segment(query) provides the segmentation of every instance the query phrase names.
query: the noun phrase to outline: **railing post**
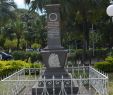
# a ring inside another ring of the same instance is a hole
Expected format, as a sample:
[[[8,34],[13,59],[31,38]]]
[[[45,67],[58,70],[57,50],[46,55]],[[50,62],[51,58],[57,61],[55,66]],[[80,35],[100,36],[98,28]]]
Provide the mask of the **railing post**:
[[[83,76],[85,79],[85,73],[86,75],[84,63],[83,65]]]
[[[37,69],[35,69],[35,81],[37,78],[36,74],[37,75],[36,73]]]
[[[64,79],[62,75],[62,80],[61,87],[62,95],[64,95],[64,83],[63,79]]]
[[[78,64],[78,69],[77,67],[78,71],[77,69],[78,73],[78,79],[79,77],[79,61]]]
[[[73,78],[71,74],[71,95],[73,95]]]
[[[54,81],[55,78],[53,74],[53,95],[55,95],[55,79]]]
[[[67,71],[69,74],[68,68],[69,70],[68,64],[67,66]]]
[[[74,73],[74,68],[72,64],[72,76],[76,75]]]
[[[93,94],[91,92],[91,85],[90,81],[91,83],[91,78],[89,76],[89,88],[88,86],[89,90],[89,95]]]

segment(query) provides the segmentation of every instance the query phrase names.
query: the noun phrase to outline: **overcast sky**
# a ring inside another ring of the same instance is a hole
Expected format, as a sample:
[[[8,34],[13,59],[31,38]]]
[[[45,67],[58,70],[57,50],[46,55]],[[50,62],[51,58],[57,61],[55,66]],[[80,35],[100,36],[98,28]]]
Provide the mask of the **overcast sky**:
[[[19,9],[20,8],[28,9],[28,7],[29,6],[25,5],[24,0],[14,0],[14,1]],[[39,11],[38,10],[39,15],[43,15],[43,13],[42,13]]]
[[[14,0],[14,1],[17,5],[18,8],[27,8],[27,6],[25,6],[24,1],[25,0]]]

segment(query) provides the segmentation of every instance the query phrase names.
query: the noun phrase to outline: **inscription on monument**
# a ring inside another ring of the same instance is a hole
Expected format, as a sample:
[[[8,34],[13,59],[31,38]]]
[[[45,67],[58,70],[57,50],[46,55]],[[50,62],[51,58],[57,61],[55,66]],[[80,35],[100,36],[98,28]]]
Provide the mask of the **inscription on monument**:
[[[48,11],[48,17],[47,21],[48,35],[47,33],[48,37],[48,41],[47,45],[48,43],[48,48],[51,49],[61,48],[61,44],[60,35],[60,18],[59,11],[58,10],[54,11],[53,9],[51,12],[49,8]],[[59,10],[59,6],[57,6],[58,8]],[[51,6],[47,7],[50,8],[50,7]]]

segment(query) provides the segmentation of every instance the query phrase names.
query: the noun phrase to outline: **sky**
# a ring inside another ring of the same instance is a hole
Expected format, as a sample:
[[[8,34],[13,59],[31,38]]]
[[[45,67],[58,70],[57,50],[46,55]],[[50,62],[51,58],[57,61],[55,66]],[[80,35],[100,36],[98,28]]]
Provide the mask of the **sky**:
[[[27,6],[25,6],[24,1],[25,0],[14,0],[14,1],[17,5],[18,8],[27,8]]]
[[[14,0],[14,1],[16,4],[18,8],[23,8],[21,9],[25,8],[23,9],[28,9],[28,7],[29,6],[25,5],[24,0]],[[39,15],[43,15],[43,13],[42,13],[39,11],[38,10]]]

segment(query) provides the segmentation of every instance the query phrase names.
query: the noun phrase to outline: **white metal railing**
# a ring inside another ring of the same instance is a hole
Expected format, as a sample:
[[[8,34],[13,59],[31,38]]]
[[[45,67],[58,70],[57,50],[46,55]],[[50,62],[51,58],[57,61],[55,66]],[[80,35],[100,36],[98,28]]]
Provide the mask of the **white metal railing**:
[[[77,95],[108,95],[107,85],[108,81],[108,76],[105,74],[101,73],[93,68],[91,67],[87,67],[83,66],[78,68],[76,67],[69,67],[65,68],[68,73],[70,74],[70,78],[69,79],[65,79],[62,75],[62,78],[58,79],[56,79],[53,75],[53,78],[51,79],[46,79],[45,77],[41,78],[40,74],[41,75],[44,73],[45,69],[46,68],[38,69],[31,68],[27,69],[23,69],[0,81],[0,95],[32,95],[32,87],[37,83],[43,90],[42,95],[45,93],[47,94],[45,95],[49,95],[49,93],[47,89],[47,85],[52,87],[53,93],[53,95],[55,95],[55,87],[60,84],[61,86],[61,88],[59,92],[59,95],[68,95],[65,88],[66,86],[70,86],[71,88],[71,95],[73,95],[73,90],[72,88],[74,87],[73,83],[76,83],[76,85],[78,88],[79,89]]]
[[[89,78],[91,78],[89,82],[90,82],[90,83],[100,95],[107,95],[108,91],[107,90],[108,76],[107,74],[103,73],[100,72],[91,67],[89,69]],[[95,80],[92,80],[92,78],[95,78]]]

